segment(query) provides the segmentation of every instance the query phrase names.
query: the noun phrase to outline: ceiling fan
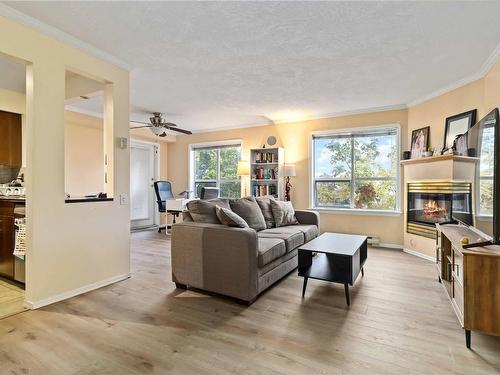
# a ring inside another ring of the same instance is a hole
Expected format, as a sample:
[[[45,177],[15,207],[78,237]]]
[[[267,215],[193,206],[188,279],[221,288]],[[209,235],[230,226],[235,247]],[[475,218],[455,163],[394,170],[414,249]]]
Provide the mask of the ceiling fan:
[[[146,128],[150,128],[151,132],[156,135],[160,137],[164,137],[167,135],[166,130],[170,130],[181,133],[186,134],[192,134],[191,131],[179,128],[176,124],[170,122],[166,122],[164,118],[162,117],[162,113],[158,112],[154,112],[152,116],[149,119],[150,123],[134,121],[129,121],[133,123],[141,124],[143,125],[131,127],[131,129]]]

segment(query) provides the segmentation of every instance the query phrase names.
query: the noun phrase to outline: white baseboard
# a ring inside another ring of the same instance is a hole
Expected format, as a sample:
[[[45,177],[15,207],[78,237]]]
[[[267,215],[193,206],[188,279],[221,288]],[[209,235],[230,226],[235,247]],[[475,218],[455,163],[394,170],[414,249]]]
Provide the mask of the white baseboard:
[[[75,289],[41,300],[37,301],[25,301],[25,307],[32,309],[37,309],[69,298],[112,284],[126,279],[131,277],[131,273],[128,273],[116,276],[115,276]]]
[[[370,245],[368,246],[375,247],[392,249],[403,250],[403,246],[399,244],[387,243],[380,243],[376,245]]]
[[[433,262],[434,264],[436,260],[435,257],[434,257],[427,255],[421,253],[407,248],[403,248],[403,252],[407,253],[414,256],[427,260]]]

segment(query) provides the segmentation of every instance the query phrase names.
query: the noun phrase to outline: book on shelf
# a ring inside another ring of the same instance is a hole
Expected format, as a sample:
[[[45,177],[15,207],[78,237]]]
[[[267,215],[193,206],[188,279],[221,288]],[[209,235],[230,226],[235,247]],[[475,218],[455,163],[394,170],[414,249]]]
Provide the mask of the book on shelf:
[[[270,152],[257,152],[255,155],[255,163],[276,163],[278,159],[277,158],[278,155],[276,153]]]
[[[259,167],[254,170],[254,174],[253,174],[255,179],[264,180],[276,179],[277,174],[276,169],[271,168],[267,168]]]
[[[254,187],[252,192],[253,196],[257,197],[271,195],[277,195],[277,186],[273,185],[263,184],[256,184],[252,186]]]

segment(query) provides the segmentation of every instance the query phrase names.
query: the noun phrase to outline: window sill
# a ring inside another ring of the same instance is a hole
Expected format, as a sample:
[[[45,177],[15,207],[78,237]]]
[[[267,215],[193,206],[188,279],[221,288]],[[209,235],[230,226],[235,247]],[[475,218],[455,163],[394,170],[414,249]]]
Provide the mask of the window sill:
[[[350,209],[334,208],[312,207],[311,210],[317,211],[321,213],[332,214],[340,214],[355,215],[378,216],[398,216],[403,215],[401,211],[374,210],[358,209]]]

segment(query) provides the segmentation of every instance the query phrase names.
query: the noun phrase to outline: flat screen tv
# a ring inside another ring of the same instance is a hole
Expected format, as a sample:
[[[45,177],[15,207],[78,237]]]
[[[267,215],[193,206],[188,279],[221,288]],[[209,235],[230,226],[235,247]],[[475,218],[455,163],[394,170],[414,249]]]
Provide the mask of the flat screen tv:
[[[463,246],[466,247],[483,246],[491,244],[500,244],[500,133],[499,110],[495,108],[466,132],[461,138],[457,139],[456,146],[459,153],[479,158],[479,162],[476,169],[476,204],[475,221],[474,226],[482,232],[491,237],[491,240],[473,243]],[[462,217],[454,217],[455,220],[461,221]]]

